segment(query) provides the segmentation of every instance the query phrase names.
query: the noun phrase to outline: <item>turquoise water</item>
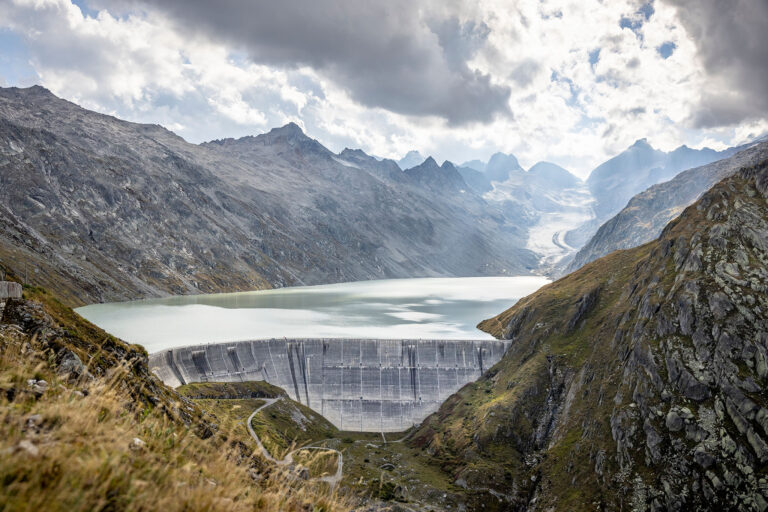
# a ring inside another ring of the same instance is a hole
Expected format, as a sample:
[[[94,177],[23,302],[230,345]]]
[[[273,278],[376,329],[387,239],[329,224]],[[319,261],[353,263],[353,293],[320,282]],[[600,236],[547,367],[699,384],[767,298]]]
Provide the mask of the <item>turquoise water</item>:
[[[129,342],[141,344],[150,352],[183,345],[278,337],[296,338],[311,337],[346,338],[389,338],[478,339],[491,337],[476,328],[477,323],[501,312],[548,282],[546,278],[535,276],[514,277],[438,278],[380,280],[247,292],[174,297],[137,301],[91,305],[77,309],[79,314],[109,332]]]

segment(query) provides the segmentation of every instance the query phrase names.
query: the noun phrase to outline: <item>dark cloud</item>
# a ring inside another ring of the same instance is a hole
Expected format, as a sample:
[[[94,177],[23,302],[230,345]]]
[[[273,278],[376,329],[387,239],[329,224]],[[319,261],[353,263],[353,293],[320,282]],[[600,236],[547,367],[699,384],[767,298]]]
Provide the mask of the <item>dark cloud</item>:
[[[764,0],[664,0],[677,7],[679,20],[694,40],[710,81],[708,88],[703,95],[699,110],[694,117],[694,123],[699,128],[731,125],[748,120],[768,118],[768,2]]]
[[[442,117],[452,124],[489,121],[499,114],[509,114],[509,88],[492,83],[490,76],[470,69],[466,63],[487,38],[488,27],[483,24],[461,24],[455,20],[423,20],[418,4],[407,0],[382,2],[294,0],[267,1],[223,0],[212,2],[205,0],[96,0],[100,4],[119,9],[139,5],[148,11],[160,8],[185,31],[198,31],[239,48],[244,48],[255,62],[290,67],[308,65],[346,89],[355,100],[363,104],[409,115],[434,115]]]

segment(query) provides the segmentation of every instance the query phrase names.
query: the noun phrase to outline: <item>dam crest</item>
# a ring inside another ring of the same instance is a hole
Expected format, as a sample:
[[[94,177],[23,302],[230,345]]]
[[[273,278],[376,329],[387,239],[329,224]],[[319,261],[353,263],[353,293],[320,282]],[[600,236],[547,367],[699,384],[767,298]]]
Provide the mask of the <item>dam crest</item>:
[[[326,418],[340,430],[382,432],[398,432],[420,423],[450,396],[466,384],[475,381],[501,358],[511,342],[500,340],[410,340],[376,339],[290,339],[282,338],[211,344],[181,347],[155,352],[149,356],[150,368],[162,381],[173,387],[194,382],[226,382],[263,381],[283,388],[291,398],[309,407]]]

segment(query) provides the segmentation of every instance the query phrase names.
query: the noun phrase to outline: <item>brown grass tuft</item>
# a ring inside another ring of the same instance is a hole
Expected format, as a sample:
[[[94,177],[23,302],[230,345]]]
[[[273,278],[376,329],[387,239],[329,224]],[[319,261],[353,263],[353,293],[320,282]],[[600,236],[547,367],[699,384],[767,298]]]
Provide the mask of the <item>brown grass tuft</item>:
[[[101,510],[152,511],[279,510],[294,511],[349,510],[353,507],[345,498],[332,493],[326,484],[298,480],[290,471],[272,467],[253,453],[254,446],[243,439],[242,433],[228,430],[246,427],[238,423],[224,426],[206,440],[198,436],[194,425],[183,425],[167,409],[195,408],[186,401],[154,407],[136,401],[128,390],[136,385],[136,375],[124,365],[113,368],[103,376],[74,382],[56,374],[50,355],[35,346],[37,341],[11,325],[0,325],[0,511],[90,511]]]

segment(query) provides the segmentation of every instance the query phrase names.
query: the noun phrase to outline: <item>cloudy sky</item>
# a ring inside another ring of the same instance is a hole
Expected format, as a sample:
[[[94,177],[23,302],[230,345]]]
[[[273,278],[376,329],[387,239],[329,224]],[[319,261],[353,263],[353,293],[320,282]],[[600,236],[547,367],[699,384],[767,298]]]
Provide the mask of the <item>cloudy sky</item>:
[[[139,122],[160,123],[192,142],[256,134],[293,120],[334,151],[356,146],[378,156],[398,158],[411,149],[457,162],[486,157],[497,151],[514,153],[525,167],[543,159],[556,162],[583,176],[596,165],[641,138],[666,151],[678,146],[723,148],[768,132],[768,3],[764,0],[527,0],[390,0],[383,2],[296,0],[0,0],[0,86],[44,85],[58,95],[88,108]]]

